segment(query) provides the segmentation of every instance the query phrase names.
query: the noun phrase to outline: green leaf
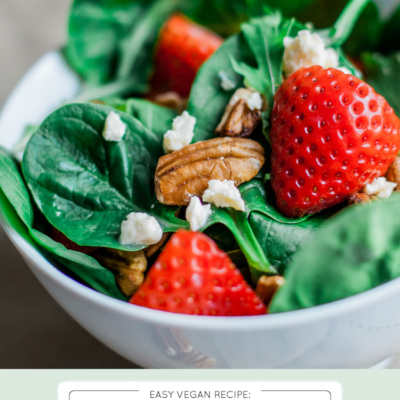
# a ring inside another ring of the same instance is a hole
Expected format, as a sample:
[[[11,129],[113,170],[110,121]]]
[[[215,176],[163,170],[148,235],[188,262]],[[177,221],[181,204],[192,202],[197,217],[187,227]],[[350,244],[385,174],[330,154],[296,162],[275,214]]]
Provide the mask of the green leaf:
[[[386,54],[396,51],[400,50],[400,43],[399,39],[400,31],[400,5],[393,13],[387,21],[383,24],[382,31],[378,46],[379,52]]]
[[[52,258],[66,266],[72,273],[92,288],[106,295],[123,300],[127,300],[116,286],[114,276],[110,271],[103,267],[93,258],[84,254],[68,250],[62,245],[52,240],[41,232],[34,228],[34,211],[29,194],[20,174],[16,164],[6,151],[0,149],[0,205],[2,214],[8,224],[13,228],[31,244],[46,256]]]
[[[329,33],[329,39],[326,44],[339,46],[343,45],[349,37],[353,30],[356,23],[364,9],[371,0],[350,0],[346,5],[342,11],[338,18],[331,28],[328,29]]]
[[[172,126],[172,120],[177,116],[177,112],[175,110],[162,107],[147,100],[135,98],[124,100],[116,100],[113,104],[108,102],[106,104],[111,106],[127,113],[138,120],[149,130],[156,134],[158,137],[163,138],[163,136]]]
[[[121,245],[118,241],[121,223],[130,212],[147,212],[155,216],[163,228],[164,232],[174,231],[181,227],[186,227],[187,223],[175,217],[176,207],[166,207],[157,202],[154,191],[154,175],[157,162],[162,153],[162,136],[157,136],[146,128],[136,119],[125,113],[117,111],[127,128],[124,138],[119,142],[109,142],[103,139],[102,134],[107,116],[113,109],[107,106],[92,104],[72,104],[59,109],[47,118],[28,143],[23,160],[23,170],[29,187],[38,206],[50,223],[79,245],[106,247],[132,251],[141,249],[145,246],[131,246]]]
[[[200,68],[192,88],[187,109],[190,115],[194,116],[197,120],[195,129],[194,142],[205,140],[215,137],[214,131],[220,121],[229,100],[232,95],[232,91],[224,91],[221,87],[220,71],[224,72],[236,85],[237,88],[243,86],[243,77],[234,71],[231,62],[231,57],[239,60],[242,58],[241,47],[242,39],[240,35],[234,35],[225,41],[209,60]]]
[[[257,212],[250,214],[250,225],[252,228],[255,236],[269,261],[276,269],[281,276],[285,273],[285,269],[294,255],[302,248],[304,244],[312,238],[316,230],[326,218],[322,215],[314,216],[304,221],[290,224],[279,222],[270,218],[264,214]]]
[[[253,280],[256,283],[261,275],[271,275],[277,272],[275,265],[271,265],[271,261],[268,256],[268,249],[260,245],[260,241],[255,233],[259,227],[257,218],[255,223],[251,224],[255,214],[259,213],[263,217],[265,221],[279,221],[282,225],[286,224],[291,227],[296,225],[307,219],[307,216],[297,219],[292,219],[282,216],[273,205],[272,199],[268,199],[264,184],[258,178],[243,184],[239,187],[242,197],[245,202],[246,208],[246,212],[237,211],[230,208],[226,209],[213,207],[213,213],[206,225],[207,227],[217,222],[221,223],[228,227],[233,234],[240,248],[246,257],[248,262]],[[288,228],[286,232],[291,232],[292,228]],[[280,239],[286,240],[282,236]]]
[[[289,36],[293,25],[293,21],[284,20],[279,12],[272,12],[264,17],[251,20],[250,22],[242,25],[242,31],[247,43],[253,54],[258,67],[254,67],[244,62],[238,62],[232,57],[233,68],[236,72],[244,76],[249,85],[266,96],[269,105],[273,103],[273,97],[277,89],[282,82],[282,62],[284,50],[283,41],[284,37]]]
[[[107,83],[112,82],[99,90],[89,91],[79,101],[85,101],[96,98],[101,98],[114,94],[132,92],[140,93],[146,91],[148,78],[152,69],[152,61],[155,43],[161,26],[167,19],[171,12],[179,8],[180,0],[158,0],[148,1],[140,0],[118,1],[101,0],[97,1],[89,0],[75,0],[72,6],[70,16],[68,42],[65,52],[65,56],[72,67],[85,81],[91,87],[97,87]]]
[[[266,2],[263,0],[214,0],[211,2],[208,0],[199,0],[195,1],[191,0],[189,8],[185,12],[189,17],[201,24],[218,33],[223,36],[229,36],[240,31],[240,25],[251,17],[255,17],[263,14],[263,8]]]
[[[272,302],[270,311],[274,313],[306,308],[331,302],[363,292],[396,278],[400,277],[400,231],[397,219],[393,217],[400,214],[400,199],[399,194],[395,193],[386,201],[374,202],[370,205],[365,205],[349,207],[325,223],[315,236],[294,256],[293,261],[287,269],[285,285],[278,291]]]
[[[363,62],[366,69],[367,81],[375,90],[378,93],[383,96],[394,110],[397,116],[400,116],[400,99],[399,95],[400,91],[400,53],[395,53],[387,57],[379,54],[363,54]]]
[[[375,3],[370,2],[363,11],[356,23],[350,36],[343,46],[345,53],[351,56],[359,57],[362,52],[377,50],[381,31],[381,22],[378,8]]]
[[[114,73],[113,69],[118,57],[120,40],[128,35],[136,21],[143,17],[145,8],[142,1],[113,1],[101,0],[97,1],[83,0],[75,0],[71,8],[68,32],[68,42],[65,52],[68,61],[78,74],[91,86],[97,86],[111,80]]]

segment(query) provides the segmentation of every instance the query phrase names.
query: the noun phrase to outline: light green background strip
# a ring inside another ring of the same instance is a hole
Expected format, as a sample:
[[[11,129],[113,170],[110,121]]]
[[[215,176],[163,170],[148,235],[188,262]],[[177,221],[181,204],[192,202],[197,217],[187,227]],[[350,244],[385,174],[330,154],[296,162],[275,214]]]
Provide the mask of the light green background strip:
[[[277,381],[339,381],[343,386],[343,400],[400,400],[400,370],[211,370],[207,371],[191,370],[1,370],[0,375],[0,399],[9,400],[57,400],[58,385],[63,381],[128,381],[140,380],[144,381],[159,380],[191,380],[226,381],[230,380],[253,381]]]

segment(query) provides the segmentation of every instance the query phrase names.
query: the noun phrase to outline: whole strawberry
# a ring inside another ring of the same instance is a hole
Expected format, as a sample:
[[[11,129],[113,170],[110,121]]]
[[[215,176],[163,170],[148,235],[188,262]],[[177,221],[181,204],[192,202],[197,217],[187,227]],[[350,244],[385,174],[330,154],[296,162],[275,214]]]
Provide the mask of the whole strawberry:
[[[238,316],[266,314],[265,306],[245,281],[241,274],[226,254],[219,249],[213,240],[201,233],[181,230],[173,235],[156,262],[150,270],[142,286],[129,302],[133,304],[145,307],[177,313],[217,316]]]
[[[179,14],[175,14],[165,24],[162,30],[156,47],[155,60],[154,59],[155,69],[151,82],[152,92],[157,93],[172,91],[177,93],[183,97],[188,97],[190,92],[191,87],[197,73],[202,64],[212,55],[223,42],[222,38],[207,29],[196,24],[184,16]]]
[[[318,65],[307,68],[301,68],[285,80],[275,95],[275,103],[272,114],[272,123],[270,136],[272,149],[272,185],[277,198],[277,206],[284,215],[291,217],[297,217],[307,214],[314,213],[343,201],[353,193],[358,191],[367,183],[384,174],[399,152],[400,144],[400,121],[383,97],[375,93],[373,88],[358,78],[335,69],[324,69]]]

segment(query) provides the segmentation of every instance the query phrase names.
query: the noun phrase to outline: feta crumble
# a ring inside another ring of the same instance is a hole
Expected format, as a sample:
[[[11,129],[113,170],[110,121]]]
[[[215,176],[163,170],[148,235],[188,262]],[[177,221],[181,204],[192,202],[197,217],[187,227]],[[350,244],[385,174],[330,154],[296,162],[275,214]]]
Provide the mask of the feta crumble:
[[[173,121],[172,130],[168,130],[164,136],[164,140],[163,145],[165,153],[169,153],[174,151],[179,150],[186,146],[190,144],[193,138],[194,134],[194,129],[196,122],[196,117],[190,116],[188,112],[184,111],[181,116],[176,117]]]
[[[221,78],[220,84],[221,88],[226,91],[228,91],[232,90],[236,87],[235,82],[234,82],[222,71],[220,71],[219,74],[220,80]]]
[[[249,98],[247,99],[246,103],[250,110],[261,110],[262,108],[262,98],[259,92],[253,92]]]
[[[133,212],[127,215],[126,220],[121,223],[121,234],[119,240],[120,243],[124,245],[149,245],[157,243],[161,240],[163,233],[161,226],[155,218],[145,213],[137,212]]]
[[[105,140],[110,141],[121,141],[126,132],[126,126],[121,120],[120,116],[113,111],[111,111],[108,115],[106,119],[105,126],[103,132],[103,136]]]
[[[204,193],[201,199],[205,202],[211,203],[218,207],[231,207],[237,210],[241,211],[245,211],[245,204],[242,198],[239,190],[234,186],[234,181],[230,180],[225,180],[221,181],[217,180],[210,180],[208,184],[208,189]]]
[[[290,75],[302,67],[310,67],[314,65],[319,65],[325,68],[335,68],[339,66],[339,57],[337,52],[331,48],[326,49],[323,39],[317,33],[312,33],[308,30],[303,30],[298,32],[298,36],[294,38],[289,37],[285,37],[283,42],[285,49],[284,53],[283,68],[287,76]]]
[[[186,210],[186,218],[190,225],[190,229],[193,231],[198,231],[204,227],[209,217],[212,213],[210,204],[206,205],[202,205],[202,204],[198,196],[192,196],[189,205]]]
[[[368,195],[375,195],[379,198],[386,199],[390,197],[394,189],[396,188],[397,184],[393,182],[387,181],[386,177],[381,177],[374,179],[370,184],[366,184],[363,189],[363,192]]]

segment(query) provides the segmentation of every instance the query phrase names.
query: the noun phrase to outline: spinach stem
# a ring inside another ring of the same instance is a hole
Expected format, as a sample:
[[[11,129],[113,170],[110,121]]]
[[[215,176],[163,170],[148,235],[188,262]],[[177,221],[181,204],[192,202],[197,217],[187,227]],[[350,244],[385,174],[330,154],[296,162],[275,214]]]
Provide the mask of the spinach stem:
[[[235,237],[240,248],[248,261],[251,275],[253,283],[256,284],[262,275],[275,275],[278,271],[269,262],[263,250],[253,232],[248,220],[248,214],[243,212],[231,212],[230,215],[235,224],[229,224],[229,228]]]
[[[76,97],[68,103],[82,103],[87,102],[93,100],[98,100],[113,96],[120,96],[132,93],[133,91],[137,93],[140,92],[145,91],[147,84],[143,82],[143,86],[138,82],[136,77],[132,76],[131,78],[120,80],[114,81],[104,85],[97,87],[92,88],[85,90]]]
[[[331,39],[331,44],[334,44],[338,46],[342,45],[346,41],[350,35],[359,17],[369,2],[369,0],[351,0],[345,7],[341,13],[339,17],[335,23],[332,28]]]

